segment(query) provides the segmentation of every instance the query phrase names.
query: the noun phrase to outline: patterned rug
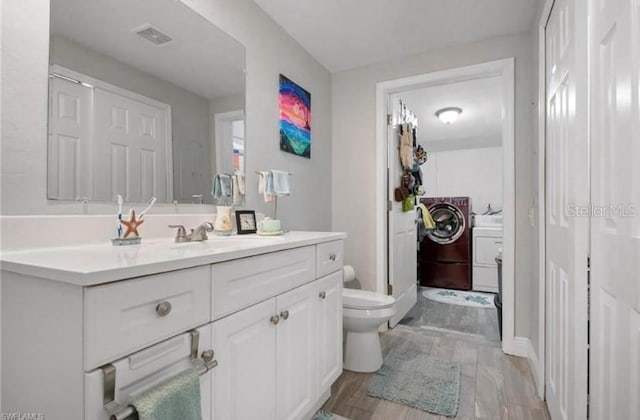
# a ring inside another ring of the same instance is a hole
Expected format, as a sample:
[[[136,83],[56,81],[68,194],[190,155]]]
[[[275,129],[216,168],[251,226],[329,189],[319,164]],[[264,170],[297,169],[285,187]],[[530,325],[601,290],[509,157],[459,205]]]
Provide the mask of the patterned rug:
[[[422,349],[411,348],[402,350],[398,349],[391,349],[385,358],[382,368],[374,375],[367,392],[370,396],[383,399],[408,406],[439,415],[454,417],[458,411],[460,386],[460,366],[456,363],[428,356]]]
[[[438,302],[463,306],[486,308],[495,308],[494,301],[494,294],[471,291],[463,291],[447,289],[431,288],[426,288],[422,295],[426,298]]]

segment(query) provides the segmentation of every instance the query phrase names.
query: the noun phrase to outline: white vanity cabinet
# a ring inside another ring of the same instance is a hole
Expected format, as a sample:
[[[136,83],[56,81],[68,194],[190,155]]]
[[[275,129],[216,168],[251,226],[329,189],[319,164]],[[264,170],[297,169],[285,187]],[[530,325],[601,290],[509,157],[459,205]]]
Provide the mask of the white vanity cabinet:
[[[318,375],[319,390],[320,394],[330,391],[331,386],[342,372],[343,350],[342,332],[343,328],[343,310],[342,297],[343,279],[342,266],[340,270],[318,280],[318,295],[319,299],[318,326]]]
[[[107,420],[111,414],[121,413],[143,392],[187,368],[201,366],[211,349],[217,365],[200,377],[203,420],[300,420],[310,418],[329,397],[331,386],[342,371],[342,234],[293,233],[288,241],[269,248],[211,253],[213,261],[207,264],[208,252],[202,245],[202,257],[191,264],[177,259],[178,270],[166,271],[167,261],[153,254],[164,269],[134,277],[104,282],[104,276],[124,274],[104,269],[93,276],[73,271],[67,278],[60,267],[47,271],[35,265],[25,265],[25,259],[58,261],[67,250],[57,250],[51,254],[2,256],[2,407],[5,412],[43,413],[48,420]],[[123,254],[132,251],[107,248],[103,252],[116,256],[119,264]],[[150,270],[149,265],[137,266],[128,259],[124,270]],[[89,250],[94,258],[102,248]]]
[[[216,359],[220,365],[213,371],[212,397],[215,420],[239,420],[260,418],[266,420],[297,420],[306,418],[318,409],[328,396],[331,385],[342,372],[342,270],[296,288],[214,322],[212,347],[216,350]]]

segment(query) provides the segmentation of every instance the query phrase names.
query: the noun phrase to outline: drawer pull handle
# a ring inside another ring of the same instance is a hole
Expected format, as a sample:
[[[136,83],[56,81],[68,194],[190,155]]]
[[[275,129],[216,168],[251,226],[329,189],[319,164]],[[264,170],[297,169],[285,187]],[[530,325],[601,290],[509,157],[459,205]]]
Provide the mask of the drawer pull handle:
[[[270,318],[270,322],[274,325],[277,325],[279,323],[280,317],[277,315],[275,315]]]
[[[165,301],[160,303],[156,306],[156,312],[159,316],[163,317],[169,315],[172,309],[172,306],[170,302]]]
[[[280,312],[280,318],[284,320],[287,320],[289,316],[289,311],[287,310]]]
[[[319,294],[319,298],[324,300],[326,297],[326,293],[325,291],[321,291]]]
[[[333,254],[333,253],[329,255],[329,259],[330,261],[335,262],[337,258],[336,254]]]

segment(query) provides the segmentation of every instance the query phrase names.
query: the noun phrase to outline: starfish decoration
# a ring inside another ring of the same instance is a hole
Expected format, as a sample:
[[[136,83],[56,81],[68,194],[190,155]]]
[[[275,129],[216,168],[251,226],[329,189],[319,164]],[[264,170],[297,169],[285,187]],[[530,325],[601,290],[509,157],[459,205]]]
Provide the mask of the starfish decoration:
[[[136,214],[134,209],[131,209],[129,219],[127,220],[121,220],[121,224],[126,227],[126,230],[123,237],[126,238],[132,234],[136,237],[139,237],[138,228],[145,220],[140,220],[136,219]]]

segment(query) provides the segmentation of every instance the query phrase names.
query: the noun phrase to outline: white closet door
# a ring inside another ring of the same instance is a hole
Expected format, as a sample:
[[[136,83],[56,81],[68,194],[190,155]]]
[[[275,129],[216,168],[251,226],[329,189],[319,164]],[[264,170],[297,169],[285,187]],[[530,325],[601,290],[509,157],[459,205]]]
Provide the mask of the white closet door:
[[[590,0],[591,114],[592,200],[596,214],[592,217],[591,330],[590,379],[591,409],[590,418],[600,420],[640,418],[640,216],[640,108],[639,100],[640,50],[640,0]]]
[[[52,77],[50,82],[49,133],[48,158],[48,197],[52,199],[69,200],[77,200],[85,198],[91,198],[90,185],[90,178],[82,176],[90,172],[91,129],[92,101],[92,88],[57,77]]]
[[[167,124],[170,119],[170,107],[161,108],[95,87],[95,132],[96,144],[94,158],[94,198],[100,200],[113,201],[119,193],[129,202],[144,202],[154,195],[161,203],[171,199],[168,193],[168,168],[167,143],[171,137]]]
[[[416,212],[412,210],[408,212],[402,211],[402,203],[394,201],[394,189],[400,185],[400,178],[403,173],[400,162],[399,153],[398,126],[388,125],[388,171],[389,175],[388,188],[388,200],[392,203],[388,215],[388,233],[389,283],[392,287],[392,294],[396,300],[394,307],[396,312],[389,322],[391,328],[395,326],[417,302],[417,245]],[[396,97],[390,95],[390,102],[389,109],[394,109],[393,105],[399,103]]]
[[[586,415],[588,349],[587,332],[587,267],[589,218],[572,216],[572,211],[588,205],[589,192],[588,177],[587,96],[586,61],[586,13],[582,0],[556,0],[546,30],[546,250],[546,395],[548,407],[552,419],[585,419]]]

